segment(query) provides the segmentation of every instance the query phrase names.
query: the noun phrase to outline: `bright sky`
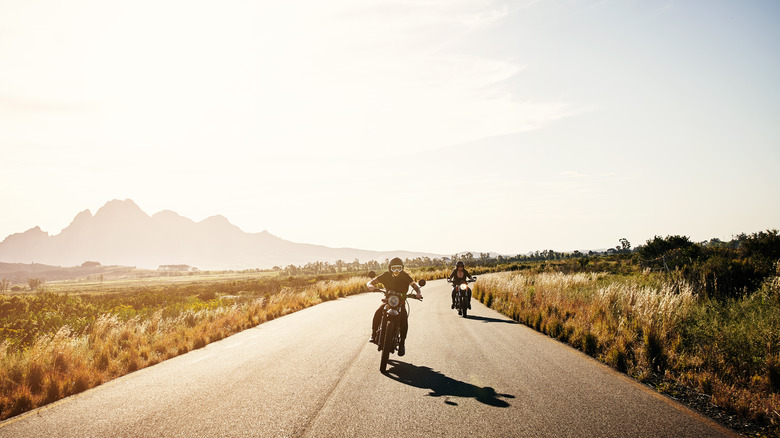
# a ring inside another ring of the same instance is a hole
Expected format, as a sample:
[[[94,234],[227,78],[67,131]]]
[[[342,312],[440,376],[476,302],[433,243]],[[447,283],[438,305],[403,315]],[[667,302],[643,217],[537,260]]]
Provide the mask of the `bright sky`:
[[[132,199],[149,215],[168,209],[197,221],[219,213],[246,232],[267,231],[294,242],[378,250],[404,249],[447,254],[468,250],[515,254],[544,249],[567,251],[615,247],[624,236],[635,246],[657,235],[682,234],[699,241],[780,227],[780,3],[773,1],[626,1],[353,0],[223,1],[121,0],[29,0],[0,2],[0,238],[38,226],[53,235],[65,228],[80,210],[95,211],[112,199]]]

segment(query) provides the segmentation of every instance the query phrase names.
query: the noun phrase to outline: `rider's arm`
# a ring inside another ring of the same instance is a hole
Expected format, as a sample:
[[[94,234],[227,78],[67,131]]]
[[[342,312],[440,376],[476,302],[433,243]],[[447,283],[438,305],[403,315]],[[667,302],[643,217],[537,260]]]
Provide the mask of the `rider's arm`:
[[[421,298],[422,298],[421,290],[419,286],[416,282],[412,282],[411,285],[411,286],[415,291],[420,299]]]
[[[379,288],[376,287],[378,277],[367,282],[367,287],[369,291],[375,291]]]

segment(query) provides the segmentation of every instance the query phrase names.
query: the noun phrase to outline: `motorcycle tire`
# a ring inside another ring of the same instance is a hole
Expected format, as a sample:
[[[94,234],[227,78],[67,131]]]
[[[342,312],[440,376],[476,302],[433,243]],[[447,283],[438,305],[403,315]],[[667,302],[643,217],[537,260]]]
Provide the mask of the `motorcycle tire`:
[[[467,317],[467,313],[468,307],[467,305],[463,305],[462,307],[462,311],[461,313],[462,317],[466,318]]]
[[[383,334],[384,336],[383,348],[382,350],[380,368],[380,372],[384,373],[386,370],[387,364],[389,357],[390,352],[395,349],[393,343],[394,338],[396,329],[394,321],[390,320],[392,321],[388,321]]]

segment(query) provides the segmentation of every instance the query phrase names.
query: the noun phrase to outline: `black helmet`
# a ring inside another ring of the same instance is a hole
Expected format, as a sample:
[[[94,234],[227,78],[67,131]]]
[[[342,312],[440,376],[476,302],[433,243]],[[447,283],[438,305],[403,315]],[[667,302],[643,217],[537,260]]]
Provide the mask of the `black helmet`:
[[[463,261],[458,261],[456,264],[456,268],[459,267],[464,267],[465,269],[465,265]]]
[[[403,262],[400,258],[396,257],[389,262],[388,269],[390,271],[392,271],[392,267],[395,266],[401,266],[401,271],[403,268]]]

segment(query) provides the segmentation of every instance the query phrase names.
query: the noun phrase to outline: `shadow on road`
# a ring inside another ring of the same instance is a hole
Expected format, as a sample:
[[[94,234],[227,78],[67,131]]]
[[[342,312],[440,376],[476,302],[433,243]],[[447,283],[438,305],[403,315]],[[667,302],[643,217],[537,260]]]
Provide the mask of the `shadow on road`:
[[[488,323],[488,322],[492,323],[495,322],[502,323],[515,324],[519,324],[518,322],[511,320],[500,319],[487,317],[477,316],[471,315],[467,315],[466,318],[467,319],[477,320]]]
[[[474,398],[485,404],[496,407],[507,407],[511,405],[500,398],[515,398],[508,394],[499,394],[491,387],[480,387],[450,378],[445,375],[430,368],[417,366],[395,360],[391,360],[387,363],[392,367],[387,370],[386,375],[392,379],[402,383],[420,388],[427,388],[431,390],[428,395],[435,397],[445,397],[445,404],[457,406],[449,397],[463,397]]]

